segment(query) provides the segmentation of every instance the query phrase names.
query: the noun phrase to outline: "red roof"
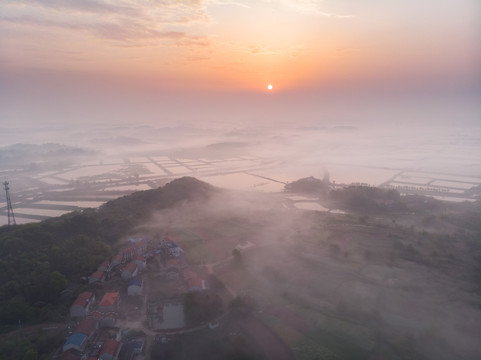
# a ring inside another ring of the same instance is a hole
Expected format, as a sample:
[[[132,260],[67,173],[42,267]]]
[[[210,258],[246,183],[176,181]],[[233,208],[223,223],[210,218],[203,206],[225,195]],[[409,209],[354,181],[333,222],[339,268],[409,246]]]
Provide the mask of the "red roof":
[[[96,319],[92,318],[87,318],[83,320],[79,323],[79,325],[75,328],[75,332],[78,332],[84,334],[88,336],[96,329],[97,323],[98,323]]]
[[[73,304],[73,305],[77,305],[80,306],[84,308],[88,305],[91,300],[92,296],[93,298],[93,293],[89,292],[82,292],[77,298]]]
[[[187,280],[194,278],[198,278],[197,273],[193,272],[195,271],[189,270],[184,270],[184,279]]]
[[[61,360],[80,360],[80,355],[75,354],[70,351],[66,351],[62,353],[60,357]]]
[[[110,340],[105,341],[103,345],[102,346],[100,353],[100,357],[104,354],[116,355],[119,350],[121,343],[113,339],[108,339]]]
[[[132,273],[137,269],[137,265],[133,262],[131,262],[127,264],[123,270],[123,271],[127,271],[131,273]]]
[[[133,260],[135,261],[139,260],[140,261],[145,261],[144,257],[142,255],[138,255],[136,256],[135,256]]]
[[[196,276],[193,278],[188,279],[188,287],[191,288],[195,287],[201,289],[202,289],[202,280],[201,280]]]
[[[119,292],[107,292],[103,297],[100,303],[99,302],[99,306],[113,306],[120,300],[120,296]]]
[[[103,278],[104,274],[104,272],[100,270],[99,270],[95,272],[90,276],[90,278],[101,279]]]
[[[179,261],[176,259],[170,259],[167,261],[167,265],[169,266],[173,265],[171,266],[177,266],[179,265]]]
[[[123,256],[119,254],[115,256],[112,258],[112,261],[122,261],[123,257]]]
[[[184,273],[184,279],[187,280],[188,286],[190,288],[197,287],[201,289],[202,289],[202,280],[201,280],[196,272],[191,270],[185,270]]]

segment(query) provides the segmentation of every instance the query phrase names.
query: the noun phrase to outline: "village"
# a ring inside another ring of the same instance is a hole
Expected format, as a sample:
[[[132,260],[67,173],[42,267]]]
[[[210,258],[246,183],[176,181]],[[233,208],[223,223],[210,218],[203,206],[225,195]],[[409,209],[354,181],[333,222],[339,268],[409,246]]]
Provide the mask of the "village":
[[[130,238],[116,255],[100,264],[95,272],[85,279],[88,290],[80,293],[70,307],[68,319],[68,336],[57,358],[63,360],[126,360],[151,358],[147,349],[151,346],[153,341],[168,342],[169,336],[199,329],[214,329],[220,325],[217,321],[202,324],[194,328],[186,326],[184,311],[184,295],[190,292],[207,292],[210,288],[209,272],[205,266],[189,266],[185,261],[183,249],[167,236],[163,239],[159,240],[139,236]]]

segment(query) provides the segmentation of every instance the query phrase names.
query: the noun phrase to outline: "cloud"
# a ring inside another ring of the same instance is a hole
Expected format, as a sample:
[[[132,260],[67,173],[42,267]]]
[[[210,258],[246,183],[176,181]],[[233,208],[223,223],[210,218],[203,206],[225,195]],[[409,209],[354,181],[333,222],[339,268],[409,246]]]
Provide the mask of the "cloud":
[[[337,48],[336,51],[336,56],[339,57],[344,56],[350,53],[362,51],[360,50],[362,49],[350,47],[346,47],[344,48]]]
[[[20,2],[9,1],[0,5],[0,12],[3,8],[9,11],[3,12],[0,22],[19,25],[59,28],[70,30],[85,31],[96,37],[121,42],[129,42],[151,40],[153,45],[157,45],[157,41],[170,41],[182,46],[189,45],[208,46],[208,39],[204,36],[189,33],[189,25],[196,23],[208,23],[210,20],[205,10],[204,0],[119,0],[114,3],[103,0],[24,0]],[[178,26],[182,26],[186,30],[179,31]],[[145,46],[145,43],[139,43],[138,46]],[[177,25],[175,29],[171,27]]]
[[[261,45],[250,45],[247,50],[250,54],[255,55],[277,55],[281,53],[279,51],[269,50],[267,46]]]
[[[212,58],[208,56],[188,56],[186,59],[187,61],[192,62],[196,62],[200,61],[209,60]]]
[[[260,53],[261,49],[261,47],[260,46],[252,45],[250,46],[249,47],[250,51],[252,54],[256,54]]]
[[[100,38],[125,42],[144,40],[152,40],[163,41],[167,40],[181,46],[190,45],[197,45],[204,46],[209,45],[208,38],[200,36],[193,36],[181,31],[161,31],[151,28],[142,26],[142,24],[126,20],[119,22],[111,22],[107,21],[94,23],[71,23],[71,22],[40,19],[29,17],[7,18],[0,18],[0,23],[12,23],[40,27],[61,28],[69,30],[84,31],[88,32]]]
[[[348,14],[339,14],[333,11],[327,11],[328,4],[324,1],[320,0],[274,0],[275,1],[280,1],[283,5],[302,13],[318,15],[326,17],[335,18],[350,18],[357,17],[356,15]],[[272,2],[273,0],[266,0]]]
[[[232,0],[206,0],[206,3],[210,5],[229,5],[236,6],[248,9],[252,8],[250,6],[241,2]]]
[[[103,14],[107,13],[112,14],[140,15],[139,10],[132,6],[120,5],[113,5],[104,1],[84,0],[79,1],[77,0],[24,0],[20,2],[28,6],[28,4],[42,7],[48,9],[60,11],[72,11],[92,13]]]

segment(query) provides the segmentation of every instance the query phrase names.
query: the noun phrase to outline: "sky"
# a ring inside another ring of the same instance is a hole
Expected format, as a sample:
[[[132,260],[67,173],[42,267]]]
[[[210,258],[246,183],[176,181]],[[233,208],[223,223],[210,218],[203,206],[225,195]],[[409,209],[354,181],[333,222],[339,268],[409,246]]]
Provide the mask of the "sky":
[[[303,119],[318,119],[318,114],[345,122],[357,116],[360,120],[391,111],[399,114],[408,108],[413,114],[424,108],[433,116],[440,114],[447,118],[462,117],[472,121],[480,114],[481,74],[481,2],[477,0],[245,0],[1,0],[0,9],[0,123],[30,125],[50,122],[109,121],[157,121],[161,118],[182,122],[233,121],[294,122]],[[269,83],[274,89],[266,90]]]

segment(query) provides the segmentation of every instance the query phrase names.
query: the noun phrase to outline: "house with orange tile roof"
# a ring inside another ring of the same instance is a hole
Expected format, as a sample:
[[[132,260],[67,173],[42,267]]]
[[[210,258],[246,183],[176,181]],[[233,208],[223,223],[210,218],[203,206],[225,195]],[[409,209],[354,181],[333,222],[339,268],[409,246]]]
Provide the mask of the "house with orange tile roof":
[[[117,290],[116,292],[106,292],[102,298],[98,306],[98,311],[102,312],[104,313],[113,311],[117,311],[120,305],[120,294]]]

